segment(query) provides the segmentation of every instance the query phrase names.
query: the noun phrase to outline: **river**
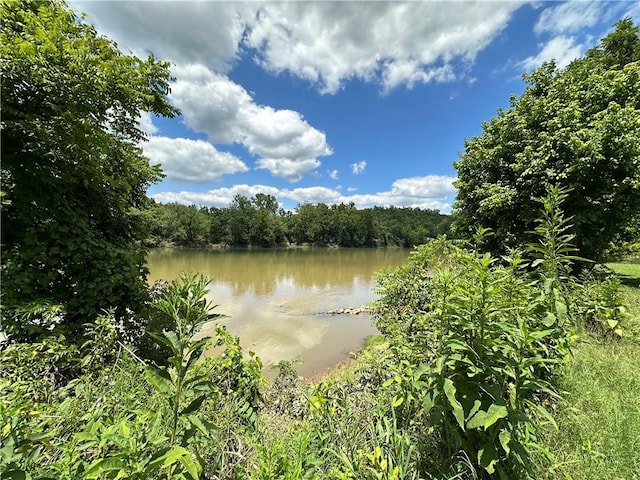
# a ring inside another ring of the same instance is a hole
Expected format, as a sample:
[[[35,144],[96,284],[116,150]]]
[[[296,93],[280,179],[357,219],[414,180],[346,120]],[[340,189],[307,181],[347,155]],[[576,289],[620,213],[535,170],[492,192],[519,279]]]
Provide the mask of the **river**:
[[[226,325],[230,332],[240,337],[243,348],[252,350],[260,357],[266,369],[281,360],[302,360],[295,368],[304,376],[311,376],[327,369],[348,356],[349,352],[361,345],[364,338],[376,332],[369,315],[326,315],[329,310],[365,305],[374,298],[374,272],[404,263],[409,253],[408,249],[356,249],[311,248],[305,249],[257,250],[223,250],[155,249],[149,253],[148,264],[150,281],[175,279],[183,272],[204,274],[211,279],[209,298],[217,307],[214,311],[228,316],[220,322]],[[213,333],[210,325],[203,331]]]

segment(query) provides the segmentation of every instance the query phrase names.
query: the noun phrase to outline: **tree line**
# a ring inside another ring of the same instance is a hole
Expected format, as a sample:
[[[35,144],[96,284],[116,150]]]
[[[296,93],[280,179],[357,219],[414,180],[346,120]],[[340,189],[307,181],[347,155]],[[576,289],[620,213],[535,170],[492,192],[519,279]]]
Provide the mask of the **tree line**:
[[[378,207],[357,209],[353,203],[332,205],[303,203],[291,211],[280,208],[275,196],[259,193],[250,198],[237,194],[227,208],[189,206],[176,203],[155,203],[143,216],[148,229],[148,246],[170,245],[187,246],[202,246],[214,244],[232,246],[274,247],[292,245],[359,247],[391,246],[412,247],[449,232],[452,218],[435,210],[404,207]]]

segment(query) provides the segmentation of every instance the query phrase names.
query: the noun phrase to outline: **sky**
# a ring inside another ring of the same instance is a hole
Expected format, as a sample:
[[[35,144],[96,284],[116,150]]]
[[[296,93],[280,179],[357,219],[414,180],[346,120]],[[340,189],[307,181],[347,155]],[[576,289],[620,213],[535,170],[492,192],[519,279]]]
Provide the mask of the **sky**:
[[[157,59],[172,61],[173,80],[168,97],[182,114],[171,120],[143,114],[139,121],[149,140],[141,145],[151,164],[161,164],[166,177],[147,192],[157,201],[226,208],[237,194],[251,197],[260,192],[275,196],[282,207],[290,210],[303,203],[354,203],[356,207],[389,206],[436,209],[448,214],[455,199],[455,162],[464,150],[464,141],[482,133],[482,123],[495,116],[498,108],[508,108],[510,95],[521,95],[525,85],[521,76],[553,58],[561,68],[599,42],[621,18],[629,16],[640,25],[640,2],[410,1],[239,2],[207,1],[70,1],[71,8],[85,13],[98,32],[117,42],[121,51],[145,58],[151,51]]]

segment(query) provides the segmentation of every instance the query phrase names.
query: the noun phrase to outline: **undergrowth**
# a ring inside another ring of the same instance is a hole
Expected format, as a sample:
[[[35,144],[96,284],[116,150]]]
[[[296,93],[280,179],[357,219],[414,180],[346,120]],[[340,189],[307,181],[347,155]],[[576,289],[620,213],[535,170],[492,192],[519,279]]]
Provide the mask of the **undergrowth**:
[[[87,335],[78,345],[71,345],[62,337],[44,337],[33,343],[12,343],[0,353],[0,479],[154,478],[165,479],[428,479],[638,479],[640,442],[640,347],[636,335],[640,321],[640,298],[635,267],[610,266],[622,274],[620,281],[600,267],[589,268],[576,278],[570,221],[562,216],[563,192],[553,188],[542,201],[537,244],[500,258],[476,251],[472,245],[440,239],[416,249],[405,266],[378,274],[379,298],[372,311],[381,335],[367,340],[365,349],[353,360],[314,383],[303,382],[291,362],[280,362],[275,380],[265,385],[259,360],[241,349],[239,340],[218,326],[212,339],[199,335],[200,326],[216,317],[205,298],[207,279],[187,276],[159,291],[155,303],[155,324],[165,328],[148,333],[143,350],[125,342],[109,312],[87,327]],[[204,358],[203,353],[216,344],[215,355]],[[491,232],[480,231],[476,243]]]

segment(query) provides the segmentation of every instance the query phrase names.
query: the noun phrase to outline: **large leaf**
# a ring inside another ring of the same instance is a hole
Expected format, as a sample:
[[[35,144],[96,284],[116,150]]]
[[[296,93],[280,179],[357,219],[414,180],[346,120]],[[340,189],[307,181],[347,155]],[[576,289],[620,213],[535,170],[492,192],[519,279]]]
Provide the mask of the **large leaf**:
[[[172,381],[167,371],[165,370],[152,367],[145,367],[145,378],[149,384],[150,384],[161,394],[165,396],[169,396],[173,394],[174,390],[174,386]]]
[[[126,464],[120,459],[116,458],[105,458],[96,460],[92,463],[84,474],[84,478],[89,479],[96,479],[102,476],[103,472],[108,472],[119,471],[126,468]]]
[[[498,453],[495,448],[492,444],[485,444],[478,452],[478,461],[481,467],[486,470],[490,474],[495,473],[495,466],[498,460]]]
[[[511,435],[509,431],[507,430],[501,430],[499,434],[499,440],[501,445],[503,449],[507,455],[510,453],[510,446],[509,446],[511,439]]]
[[[453,410],[453,414],[461,428],[464,430],[464,413],[462,405],[458,401],[455,396],[456,392],[456,388],[451,379],[447,378],[444,382],[444,392]]]
[[[187,415],[194,412],[194,411],[198,410],[204,401],[208,396],[208,394],[203,394],[205,395],[201,395],[195,399],[185,408],[179,413],[182,415]]]
[[[499,419],[504,418],[508,415],[508,411],[505,406],[501,405],[492,404],[489,408],[486,415],[484,422],[484,428],[485,430],[498,421]]]

